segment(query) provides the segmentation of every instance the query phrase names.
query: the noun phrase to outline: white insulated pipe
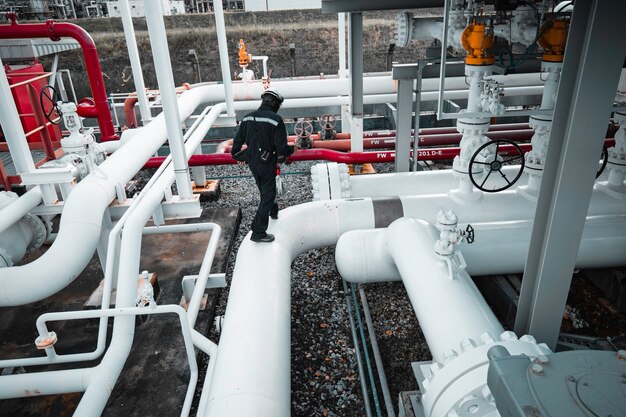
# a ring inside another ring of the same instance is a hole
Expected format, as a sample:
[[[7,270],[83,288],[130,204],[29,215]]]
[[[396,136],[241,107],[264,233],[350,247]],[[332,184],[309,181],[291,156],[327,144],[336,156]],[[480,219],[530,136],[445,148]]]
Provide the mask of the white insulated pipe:
[[[341,234],[348,230],[374,227],[374,214],[371,200],[344,200],[308,203],[282,210],[278,222],[271,221],[268,232],[273,233],[276,239],[273,244],[257,244],[246,238],[240,246],[234,271],[208,399],[207,411],[204,416],[240,417],[266,415],[286,416],[290,414],[291,403],[290,398],[291,377],[290,372],[290,319],[291,305],[290,293],[291,262],[300,253],[318,247],[333,245]]]
[[[470,223],[475,231],[476,241],[472,244],[462,244],[460,248],[468,265],[466,270],[471,276],[491,275],[523,272],[528,251],[532,226],[532,219],[522,221],[507,221],[476,223]],[[402,278],[387,248],[384,229],[375,230],[363,230],[344,234],[338,241],[335,254],[337,267],[343,278],[352,283],[367,283],[397,281]],[[576,262],[576,268],[618,267],[626,265],[626,215],[610,215],[588,217],[585,226]]]
[[[439,239],[439,233],[430,223],[412,218],[402,218],[392,223],[386,231],[386,252],[393,260],[400,274],[434,360],[444,364],[453,350],[459,351],[461,343],[467,340],[480,341],[482,335],[486,332],[493,338],[505,331],[465,270],[452,266],[453,277],[449,276],[448,265],[434,253],[434,243]]]
[[[154,60],[155,70],[157,77],[167,129],[169,146],[176,175],[176,183],[179,196],[184,200],[190,199],[193,195],[191,185],[187,154],[184,148],[183,134],[181,128],[181,120],[172,70],[168,43],[163,19],[162,2],[144,0],[146,18]]]
[[[224,17],[223,6],[222,2],[218,1],[214,3],[214,11],[218,44],[221,69],[222,75],[225,100],[227,108],[227,113],[230,117],[235,115],[234,108],[234,104],[230,66]],[[264,62],[264,70],[266,73],[266,59]]]
[[[35,167],[25,134],[19,116],[8,81],[4,65],[0,58],[0,110],[0,124],[12,158],[17,174],[35,172]]]
[[[129,0],[119,0],[120,13],[130,62],[137,96],[139,104],[142,123],[145,124],[151,120],[151,112],[146,94],[146,90],[141,65],[131,14]]]
[[[42,195],[40,187],[37,186],[32,188],[16,200],[0,210],[0,234],[6,230],[25,216],[29,212],[38,206],[42,201]]]
[[[128,182],[165,141],[166,137],[164,115],[160,114],[147,126],[126,131],[133,132],[133,138],[125,141],[123,133],[123,145],[100,165],[98,170],[87,177],[76,186],[65,202],[57,237],[53,245],[39,258],[33,262],[19,267],[3,268],[0,274],[0,306],[20,305],[40,300],[57,292],[73,281],[89,262],[99,241],[103,214],[108,205],[116,196],[116,186]],[[179,111],[182,119],[186,119],[203,100],[202,89],[191,89],[181,95]],[[40,279],[45,276],[45,280]]]

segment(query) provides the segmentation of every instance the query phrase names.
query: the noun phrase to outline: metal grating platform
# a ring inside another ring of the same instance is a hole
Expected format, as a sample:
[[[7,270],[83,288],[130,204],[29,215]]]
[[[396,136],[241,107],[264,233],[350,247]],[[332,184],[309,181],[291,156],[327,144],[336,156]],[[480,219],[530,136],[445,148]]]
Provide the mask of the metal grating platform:
[[[49,39],[4,39],[0,44],[0,59],[3,61],[31,61],[36,58],[43,56],[62,52],[80,48],[80,44],[72,38],[63,38],[59,41],[53,41]]]
[[[16,169],[9,152],[0,152],[0,158],[8,175],[10,176],[17,175]],[[46,155],[43,150],[31,150],[31,155],[35,163],[43,159]]]

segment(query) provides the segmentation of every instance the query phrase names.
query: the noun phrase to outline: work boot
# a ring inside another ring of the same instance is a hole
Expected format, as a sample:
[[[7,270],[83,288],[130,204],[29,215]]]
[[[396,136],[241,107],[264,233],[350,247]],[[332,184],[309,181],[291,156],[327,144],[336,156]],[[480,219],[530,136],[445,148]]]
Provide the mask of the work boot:
[[[261,243],[268,243],[274,241],[274,235],[270,234],[266,234],[264,237],[258,238],[252,237],[252,235],[250,239],[254,242]]]

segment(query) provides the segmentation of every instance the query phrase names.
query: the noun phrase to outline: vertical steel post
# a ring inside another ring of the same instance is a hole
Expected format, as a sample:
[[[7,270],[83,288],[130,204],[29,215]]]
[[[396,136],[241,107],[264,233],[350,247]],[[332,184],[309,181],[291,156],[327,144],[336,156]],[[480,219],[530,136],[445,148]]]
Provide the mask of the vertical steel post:
[[[219,51],[220,60],[227,110],[228,116],[235,116],[233,94],[228,51],[224,16],[223,9],[223,5],[221,1],[213,2]]]
[[[620,19],[626,12],[626,3],[595,0],[578,0],[574,10],[568,38],[562,75],[557,97],[553,124],[525,270],[515,326],[517,334],[528,333],[555,349],[562,319],[594,182],[607,119],[610,115],[626,49],[623,43],[626,30]]]
[[[190,199],[192,195],[187,155],[185,150],[180,117],[167,40],[162,11],[162,3],[149,0],[144,0],[146,17],[157,78],[162,101],[168,136],[168,141],[174,167],[178,192],[181,199]]]
[[[35,171],[35,167],[31,153],[28,144],[11,91],[2,61],[0,59],[0,109],[0,121],[5,139],[9,148],[12,159],[17,173],[27,173]]]
[[[349,62],[351,82],[350,98],[351,122],[351,152],[363,152],[363,142],[362,138],[363,128],[363,32],[363,22],[362,13],[358,12],[357,13],[351,12],[349,22],[349,50],[350,58]]]
[[[418,68],[417,64],[395,64],[392,70],[392,78],[398,81],[396,124],[396,138],[395,159],[394,166],[395,172],[408,172],[410,167],[410,157],[411,145],[410,147],[413,103],[413,88],[414,82],[417,77],[417,72]]]
[[[346,30],[345,13],[338,13],[338,43],[339,65],[338,74],[340,78],[346,78]]]
[[[145,90],[145,86],[138,49],[136,41],[134,28],[131,15],[131,12],[128,0],[120,0],[119,3],[121,18],[131,66],[132,73],[139,104],[142,123],[145,124],[151,120],[151,112]]]

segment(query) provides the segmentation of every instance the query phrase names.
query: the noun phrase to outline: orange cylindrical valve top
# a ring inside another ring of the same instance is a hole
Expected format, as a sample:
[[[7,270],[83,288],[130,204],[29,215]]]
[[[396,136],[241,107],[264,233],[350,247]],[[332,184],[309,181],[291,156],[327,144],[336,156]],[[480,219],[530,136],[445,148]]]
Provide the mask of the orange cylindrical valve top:
[[[488,31],[487,26],[483,23],[478,23],[475,21],[467,26],[463,32],[461,37],[461,41],[464,49],[467,51],[466,64],[473,65],[490,65],[494,63],[494,56],[487,51],[493,45],[494,39],[493,31]]]
[[[539,45],[544,49],[542,58],[544,61],[555,62],[562,62],[563,60],[568,30],[568,20],[554,20],[547,23],[541,28],[541,34],[538,40]]]
[[[251,56],[246,51],[245,44],[243,40],[244,39],[240,39],[239,44],[239,65],[242,67],[247,67],[248,65],[251,61]]]

